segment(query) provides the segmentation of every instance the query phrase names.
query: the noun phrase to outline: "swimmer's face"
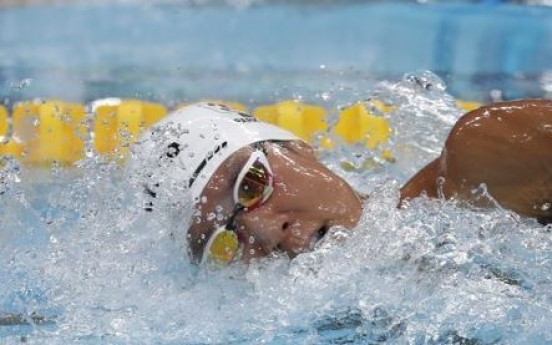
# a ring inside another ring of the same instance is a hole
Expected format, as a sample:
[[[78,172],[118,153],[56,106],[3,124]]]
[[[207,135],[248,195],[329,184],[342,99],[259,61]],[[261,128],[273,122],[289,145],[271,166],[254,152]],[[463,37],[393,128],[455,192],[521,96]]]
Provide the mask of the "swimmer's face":
[[[235,222],[236,227],[243,249],[243,261],[247,262],[253,258],[263,257],[275,251],[285,252],[291,258],[310,249],[314,243],[322,237],[330,227],[338,225],[348,228],[354,227],[359,220],[361,212],[361,201],[353,189],[343,180],[318,161],[314,155],[311,147],[299,140],[280,143],[266,142],[262,144],[273,174],[274,190],[268,199],[261,205],[249,211],[239,213]],[[251,147],[246,147],[231,155],[217,170],[202,193],[201,201],[196,207],[188,237],[191,255],[194,262],[200,262],[206,242],[216,228],[225,224],[235,205],[233,195],[234,185],[240,171],[255,149]]]

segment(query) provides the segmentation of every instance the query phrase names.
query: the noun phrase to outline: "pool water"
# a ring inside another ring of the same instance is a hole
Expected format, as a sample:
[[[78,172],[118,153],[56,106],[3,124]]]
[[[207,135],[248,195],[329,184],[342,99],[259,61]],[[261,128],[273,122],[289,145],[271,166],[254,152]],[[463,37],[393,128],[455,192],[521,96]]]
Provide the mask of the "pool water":
[[[249,83],[270,67],[264,58],[250,59],[245,69],[236,68],[230,75],[239,77],[236,89],[227,79],[206,72],[217,60],[192,59],[194,76],[177,73],[166,85],[159,82],[175,68],[162,70],[159,77],[145,67],[150,53],[141,50],[128,57],[138,67],[118,79],[117,58],[102,65],[108,51],[121,58],[114,46],[70,56],[66,61],[76,64],[57,69],[48,67],[60,51],[54,48],[42,59],[17,47],[13,38],[10,54],[3,52],[3,75],[7,84],[31,77],[30,84],[10,84],[5,94],[8,104],[38,95],[82,102],[105,96],[132,96],[169,103],[215,95],[252,104],[289,98],[322,105],[335,117],[339,108],[354,101],[376,99],[393,106],[393,111],[385,115],[394,131],[387,145],[396,161],[375,160],[377,153],[356,145],[341,145],[333,151],[319,150],[320,159],[361,191],[369,194],[360,224],[352,231],[334,228],[313,252],[300,255],[292,261],[280,255],[218,271],[199,269],[187,261],[184,231],[191,212],[190,205],[166,206],[163,213],[143,212],[141,191],[124,166],[92,153],[72,168],[36,169],[3,156],[0,166],[0,342],[10,344],[98,344],[256,344],[546,344],[552,342],[552,228],[501,209],[474,210],[458,207],[454,201],[416,199],[405,209],[396,209],[400,187],[412,174],[437,155],[450,128],[463,112],[454,101],[462,95],[457,83],[462,73],[442,77],[430,72],[386,72],[381,75],[355,67],[353,72],[341,67],[329,72],[294,55],[297,73],[282,62],[292,50],[275,59],[273,72],[263,74],[265,83],[253,89]],[[83,19],[110,12],[108,7],[96,7],[88,14],[80,7],[41,8],[62,18],[68,13],[81,13]],[[28,17],[31,31],[36,13],[30,9],[0,12],[0,19]],[[194,12],[216,16],[220,8],[181,9],[189,20]],[[547,94],[540,84],[528,90],[514,85],[510,92]],[[140,18],[147,11],[131,6],[122,18]],[[358,6],[356,12],[387,11],[385,7]],[[523,12],[545,19],[549,12],[522,8]],[[169,16],[165,7],[154,7],[149,15]],[[537,28],[545,38],[548,24],[533,23],[528,27]],[[220,69],[236,60],[222,53]],[[258,25],[271,16],[261,6]],[[300,16],[320,8],[301,7],[295,15]],[[134,88],[133,79],[148,86],[144,92]],[[283,6],[275,12],[284,17],[293,10]],[[506,6],[498,10],[511,16],[517,9]],[[475,192],[482,198],[490,198],[483,187]],[[106,89],[93,86],[96,79],[106,83]],[[417,7],[406,7],[419,15],[426,14]],[[336,55],[335,60],[349,66],[349,61]],[[194,89],[191,79],[206,87]],[[353,13],[350,6],[335,11]],[[453,11],[448,7],[439,7],[439,11]],[[376,163],[366,167],[363,163],[368,160]]]
[[[0,338],[7,343],[169,343],[179,344],[232,343],[307,344],[332,343],[490,344],[549,343],[552,339],[549,323],[552,307],[552,244],[551,229],[503,210],[467,210],[450,201],[417,199],[405,210],[396,209],[399,187],[409,173],[438,153],[444,137],[461,111],[441,86],[428,90],[410,79],[381,82],[373,92],[398,108],[389,117],[395,131],[392,147],[398,163],[384,163],[367,171],[346,171],[341,168],[342,151],[323,155],[324,162],[372,197],[365,204],[363,219],[354,232],[336,228],[312,253],[302,254],[292,261],[277,255],[251,264],[218,271],[200,270],[188,263],[183,237],[190,210],[186,206],[153,215],[142,210],[139,191],[121,166],[92,157],[79,163],[79,169],[29,169],[9,159],[0,174],[2,206],[0,288],[1,312],[22,316],[19,325],[0,326]],[[359,149],[351,146],[345,153],[359,157]],[[482,188],[480,197],[488,197]],[[429,136],[427,126],[434,129]]]
[[[507,99],[529,96],[540,97],[548,95],[551,89],[550,72],[552,68],[552,7],[474,4],[459,2],[423,6],[407,2],[325,2],[318,5],[312,2],[269,4],[254,2],[247,9],[220,5],[187,6],[179,0],[123,1],[113,5],[84,5],[17,8],[0,11],[0,97],[11,105],[20,100],[52,98],[75,102],[86,102],[105,97],[133,97],[165,103],[214,97],[257,104],[292,95],[300,89],[317,90],[349,85],[359,91],[379,80],[395,80],[404,74],[418,70],[431,70],[444,79],[453,95],[466,100],[487,101],[494,89]]]

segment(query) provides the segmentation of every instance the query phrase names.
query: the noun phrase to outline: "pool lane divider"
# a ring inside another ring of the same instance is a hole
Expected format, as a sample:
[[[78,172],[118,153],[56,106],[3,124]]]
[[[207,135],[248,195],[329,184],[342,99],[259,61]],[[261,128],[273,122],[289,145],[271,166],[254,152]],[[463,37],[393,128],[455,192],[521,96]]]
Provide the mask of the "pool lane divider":
[[[7,109],[3,106],[0,105],[0,142],[2,142],[7,138],[8,130],[8,114]]]
[[[93,146],[96,152],[101,155],[111,156],[114,158],[124,160],[128,154],[131,146],[139,137],[143,130],[151,126],[164,117],[168,112],[165,106],[155,103],[146,102],[138,100],[120,100],[119,102],[104,104],[96,103],[92,110],[93,118]]]
[[[316,133],[328,131],[328,127],[325,108],[319,106],[306,104],[289,100],[270,105],[258,106],[253,112],[254,116],[263,121],[277,125],[292,132],[305,141],[312,142]]]
[[[23,164],[34,167],[70,166],[85,157],[85,152],[90,152],[121,162],[128,157],[131,145],[136,141],[142,132],[167,115],[169,110],[163,105],[134,99],[107,98],[95,101],[87,105],[53,100],[34,102],[28,101],[19,103],[14,106],[10,116],[8,111],[4,106],[0,106],[0,156],[14,156]],[[368,150],[375,150],[385,161],[394,162],[391,150],[386,146],[393,134],[388,118],[395,109],[378,100],[372,100],[355,103],[339,110],[337,119],[330,125],[327,110],[320,106],[287,100],[278,103],[259,106],[253,110],[252,114],[261,120],[280,126],[291,131],[308,142],[316,142],[322,149],[333,150],[339,145],[363,145]],[[479,103],[458,100],[456,105],[467,111],[479,107]],[[248,111],[247,107],[237,102],[217,101],[239,111]]]
[[[357,103],[341,111],[338,121],[333,131],[348,144],[362,143],[370,150],[375,150],[388,142],[392,134],[392,130],[388,120],[383,115],[390,112],[394,109],[386,105],[379,101],[377,102],[372,102],[371,106],[364,103]],[[384,148],[381,153],[381,158],[390,162],[395,161],[389,148]]]
[[[29,102],[23,102],[16,105],[12,113],[12,133],[11,140],[18,149],[15,153],[16,157],[23,163],[34,166],[49,166],[56,164],[63,166],[69,166],[83,157],[84,149],[84,138],[87,134],[87,129],[85,123],[85,106],[77,103],[69,103],[57,100],[49,100],[41,103]]]

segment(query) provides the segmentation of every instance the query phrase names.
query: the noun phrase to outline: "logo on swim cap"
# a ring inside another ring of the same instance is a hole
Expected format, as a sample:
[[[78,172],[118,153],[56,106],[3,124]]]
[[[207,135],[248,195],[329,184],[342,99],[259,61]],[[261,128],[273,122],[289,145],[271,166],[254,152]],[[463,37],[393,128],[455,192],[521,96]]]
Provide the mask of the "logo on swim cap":
[[[301,139],[288,131],[273,125],[259,121],[249,114],[235,111],[224,105],[212,103],[199,103],[176,110],[158,123],[142,136],[133,149],[133,156],[130,163],[132,171],[140,175],[147,194],[153,198],[184,198],[178,193],[185,194],[185,190],[189,190],[196,203],[209,180],[224,161],[239,149],[257,142],[271,140],[284,141]]]

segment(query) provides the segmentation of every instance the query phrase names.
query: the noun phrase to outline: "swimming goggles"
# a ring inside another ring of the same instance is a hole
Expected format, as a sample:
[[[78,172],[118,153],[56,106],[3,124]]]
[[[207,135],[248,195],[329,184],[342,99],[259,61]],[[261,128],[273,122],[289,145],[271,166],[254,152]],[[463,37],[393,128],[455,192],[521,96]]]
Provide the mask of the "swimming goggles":
[[[243,257],[243,242],[240,241],[236,227],[235,219],[242,212],[248,212],[264,204],[272,194],[274,190],[273,174],[265,153],[262,149],[258,148],[251,155],[239,173],[235,182],[233,192],[233,197],[235,205],[231,215],[224,226],[218,227],[210,237],[204,249],[201,262],[203,264],[208,263],[217,266],[223,266],[239,260]]]

